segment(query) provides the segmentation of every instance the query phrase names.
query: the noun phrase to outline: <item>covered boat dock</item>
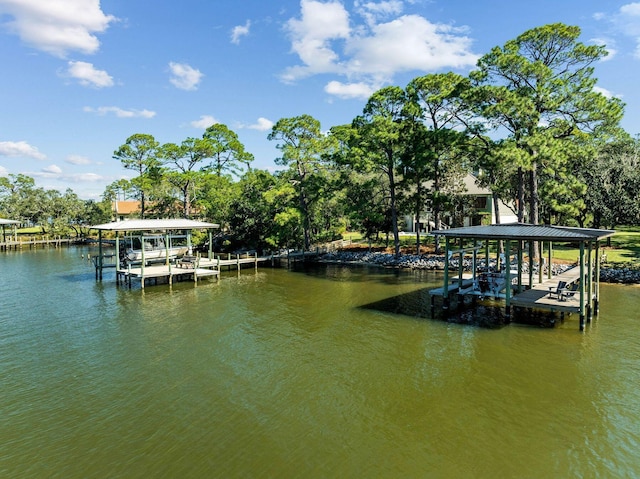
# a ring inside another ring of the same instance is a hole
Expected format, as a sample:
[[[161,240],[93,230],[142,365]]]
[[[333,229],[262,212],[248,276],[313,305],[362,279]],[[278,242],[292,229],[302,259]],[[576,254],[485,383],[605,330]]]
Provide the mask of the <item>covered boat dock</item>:
[[[186,219],[141,219],[121,221],[91,226],[98,231],[99,254],[95,259],[96,279],[102,280],[103,268],[116,267],[116,280],[124,279],[130,286],[133,279],[140,280],[143,289],[146,279],[165,279],[171,284],[174,279],[189,276],[195,281],[200,277],[219,275],[219,262],[212,259],[212,251],[207,257],[193,256],[191,240],[193,230],[208,230],[210,249],[212,244],[212,230],[219,228],[218,224],[197,221]],[[103,231],[115,232],[115,254],[103,254]],[[178,248],[173,248],[172,240],[178,237],[184,240],[184,245]],[[134,250],[126,246],[132,246],[135,237],[141,249]],[[129,238],[121,235],[129,233]]]
[[[511,306],[565,313],[578,313],[580,317],[580,331],[584,330],[585,325],[599,309],[600,241],[614,234],[612,230],[578,228],[570,227],[516,223],[465,227],[434,231],[430,234],[445,237],[445,254],[443,287],[430,290],[433,309],[435,297],[442,297],[442,305],[445,310],[450,307],[452,297],[457,296],[460,302],[466,297],[479,298],[505,299],[505,316],[511,318]],[[555,243],[568,243],[577,246],[579,250],[578,265],[559,274],[553,275],[553,247]],[[457,257],[457,273],[451,269],[450,262]],[[465,262],[470,260],[471,273],[465,272]],[[495,255],[495,266],[491,266],[490,254],[492,250]],[[529,260],[524,262],[525,252]]]
[[[2,230],[2,249],[6,250],[9,243],[7,241],[6,226],[12,226],[12,232],[10,233],[10,237],[13,237],[13,241],[17,244],[17,225],[21,222],[14,220],[0,218],[0,226]]]

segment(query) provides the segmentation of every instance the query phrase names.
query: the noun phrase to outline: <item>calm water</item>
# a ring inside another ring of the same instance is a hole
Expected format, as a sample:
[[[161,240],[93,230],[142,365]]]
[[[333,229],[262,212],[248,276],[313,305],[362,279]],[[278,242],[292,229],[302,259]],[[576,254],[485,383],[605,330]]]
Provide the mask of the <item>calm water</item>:
[[[427,289],[438,283],[437,275],[332,266],[305,272],[265,268],[223,274],[222,280],[133,289],[117,288],[110,271],[102,283],[95,282],[93,269],[81,256],[86,250],[71,248],[0,254],[0,478],[164,478],[487,477],[638,477],[640,471],[640,287],[603,285],[600,317],[581,334],[575,314],[551,330],[514,324],[498,329],[482,329],[418,317],[416,312],[428,304]],[[393,312],[388,303],[404,306]]]

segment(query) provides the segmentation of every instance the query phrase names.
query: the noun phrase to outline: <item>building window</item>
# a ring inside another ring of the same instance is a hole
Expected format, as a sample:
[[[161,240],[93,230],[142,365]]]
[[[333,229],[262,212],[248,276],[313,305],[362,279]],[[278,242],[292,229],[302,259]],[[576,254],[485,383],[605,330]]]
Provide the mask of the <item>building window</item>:
[[[476,196],[474,202],[474,208],[479,209],[486,209],[487,207],[488,198],[485,196]]]

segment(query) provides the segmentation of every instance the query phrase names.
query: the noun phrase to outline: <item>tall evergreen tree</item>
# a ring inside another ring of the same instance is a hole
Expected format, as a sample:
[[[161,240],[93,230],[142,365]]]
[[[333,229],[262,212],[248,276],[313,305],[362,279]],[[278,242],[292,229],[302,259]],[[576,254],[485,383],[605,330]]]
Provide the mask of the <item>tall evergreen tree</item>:
[[[501,152],[519,167],[518,182],[519,221],[525,220],[525,204],[529,204],[528,221],[537,225],[540,217],[540,178],[544,170],[551,170],[556,174],[560,171],[567,179],[573,175],[569,169],[570,161],[575,154],[584,157],[591,155],[593,142],[587,138],[615,134],[624,107],[617,98],[607,98],[595,89],[594,64],[606,55],[604,46],[586,45],[578,41],[580,27],[556,23],[529,30],[501,47],[496,47],[478,61],[478,69],[470,74],[477,86],[471,98],[484,118],[500,133],[507,133]],[[562,186],[556,181],[547,187]]]
[[[138,176],[131,181],[138,188],[138,195],[141,205],[141,217],[144,218],[146,210],[146,198],[147,192],[150,188],[151,177],[155,170],[160,167],[160,161],[158,157],[158,153],[159,144],[152,135],[146,134],[135,134],[126,139],[125,143],[114,152],[113,158],[119,160],[124,168],[135,171]]]
[[[271,132],[268,136],[269,140],[278,141],[277,148],[282,152],[282,156],[276,160],[277,164],[289,167],[291,182],[297,192],[299,212],[302,218],[303,230],[303,243],[305,251],[310,248],[311,238],[311,227],[312,209],[314,205],[313,184],[312,186],[313,175],[317,173],[319,169],[325,167],[326,160],[324,155],[330,148],[331,139],[321,131],[320,122],[307,114],[300,116],[280,119],[273,127]]]
[[[401,134],[405,118],[404,110],[406,102],[406,94],[400,87],[390,86],[376,92],[369,98],[362,115],[353,120],[353,128],[357,130],[356,143],[357,153],[354,157],[354,161],[359,163],[361,170],[376,170],[382,172],[386,177],[389,196],[389,201],[391,228],[393,234],[395,255],[399,256],[400,252],[398,209],[398,180],[397,173],[400,167],[405,146],[402,140]]]

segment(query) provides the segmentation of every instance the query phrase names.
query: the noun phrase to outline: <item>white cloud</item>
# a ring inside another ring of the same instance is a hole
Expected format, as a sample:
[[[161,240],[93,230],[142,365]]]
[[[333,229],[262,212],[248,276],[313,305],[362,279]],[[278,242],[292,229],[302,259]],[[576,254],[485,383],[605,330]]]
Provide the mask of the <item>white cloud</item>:
[[[110,106],[112,107],[100,107],[96,108],[88,107],[84,107],[83,111],[90,113],[95,113],[101,116],[104,116],[111,113],[120,118],[153,118],[156,114],[156,112],[148,110],[125,110],[118,107]]]
[[[633,39],[636,44],[636,48],[634,54],[635,57],[640,59],[640,2],[636,2],[622,5],[616,13],[610,15],[603,13],[598,13],[594,15],[595,20],[607,21],[616,27],[616,28],[620,33]],[[608,58],[612,57],[610,54]]]
[[[349,67],[350,72],[384,75],[389,79],[398,71],[435,71],[445,68],[461,68],[474,66],[479,56],[470,52],[472,40],[465,36],[460,35],[461,31],[444,24],[433,24],[421,16],[413,15],[406,15],[387,23],[379,24],[374,27],[371,35],[357,37],[350,42],[346,50],[351,56]]]
[[[395,14],[399,14],[403,11],[404,5],[400,0],[389,0],[391,1],[373,2],[364,2],[356,1],[354,4],[359,14],[363,16],[369,25],[373,25],[380,20]]]
[[[596,92],[601,94],[607,98],[612,98],[613,96],[613,95],[609,90],[599,87],[595,87],[592,89]]]
[[[212,116],[208,115],[201,115],[200,119],[192,121],[190,124],[192,127],[204,130],[209,127],[220,122]]]
[[[591,44],[595,45],[604,46],[608,54],[600,61],[608,61],[613,59],[617,54],[616,43],[614,39],[608,38],[594,38],[590,40]]]
[[[271,130],[274,124],[274,122],[266,118],[260,116],[254,124],[247,126],[248,129],[251,129],[261,131],[267,131]]]
[[[324,88],[327,93],[343,99],[368,99],[373,93],[379,89],[379,87],[364,83],[344,83],[337,81],[330,81]]]
[[[114,180],[114,178],[93,173],[68,174],[64,174],[62,170],[56,165],[51,165],[50,167],[44,168],[38,172],[30,172],[24,173],[28,176],[36,178],[41,178],[58,181],[65,184],[72,183],[78,184],[87,183],[99,183],[103,182],[107,183]]]
[[[93,54],[99,49],[100,43],[95,34],[102,33],[117,19],[113,16],[105,14],[101,9],[99,0],[1,0],[0,5],[0,14],[6,14],[14,18],[4,24],[10,32],[17,34],[26,43],[38,49],[59,57],[65,57],[69,51],[76,51],[86,54]]]
[[[0,167],[0,177],[7,177],[9,173],[7,169],[5,167],[1,166]]]
[[[30,172],[24,173],[28,176],[36,178],[56,179],[60,179],[62,175],[62,170],[58,166],[54,164],[44,168],[37,172]]]
[[[172,76],[169,81],[177,88],[184,90],[196,90],[201,80],[204,75],[199,70],[195,69],[187,64],[171,62],[169,64]]]
[[[65,161],[70,164],[77,165],[87,165],[91,164],[91,160],[87,158],[82,156],[76,155],[69,155]]]
[[[272,129],[274,122],[264,117],[259,117],[254,124],[235,123],[234,126],[237,129],[248,129],[260,131],[268,131]]]
[[[291,19],[287,22],[286,27],[292,42],[292,49],[300,58],[305,65],[288,69],[283,76],[284,81],[291,81],[314,74],[336,72],[341,70],[339,63],[339,56],[332,48],[332,42],[339,40],[345,40],[350,36],[349,14],[342,4],[336,1],[325,3],[313,0],[301,0],[301,19]]]
[[[236,26],[232,29],[231,38],[231,42],[235,44],[239,44],[241,37],[246,36],[250,33],[251,22],[248,19],[245,25],[240,25]]]
[[[73,78],[77,79],[82,86],[92,86],[98,88],[110,87],[114,85],[113,78],[105,71],[96,69],[93,64],[81,61],[69,61],[68,75]]]
[[[385,83],[392,82],[395,74],[409,71],[432,72],[444,69],[474,67],[479,56],[471,52],[472,40],[466,35],[466,29],[443,24],[435,24],[418,15],[399,15],[403,9],[403,3],[396,0],[377,2],[355,1],[356,12],[365,18],[365,24],[354,24],[343,4],[336,1],[323,3],[315,0],[301,0],[301,17],[288,20],[286,27],[293,50],[302,62],[285,70],[281,77],[284,82],[292,82],[312,75],[323,74],[333,74],[346,77],[348,82],[330,81],[324,90],[343,98],[364,97],[365,86],[378,87]]]
[[[112,178],[92,173],[81,173],[83,174],[78,174],[64,175],[63,178],[66,181],[77,183],[92,182],[90,183],[105,181],[110,181]]]
[[[48,166],[49,167],[42,168],[42,172],[46,174],[58,175],[62,173],[62,169],[53,163],[52,165]]]
[[[46,159],[46,155],[42,154],[36,147],[30,145],[24,141],[15,142],[9,141],[0,142],[0,156],[17,157],[25,157],[40,160]]]
[[[629,35],[636,36],[640,35],[640,2],[637,2],[624,5],[620,8],[619,13],[616,17],[616,22],[623,27],[625,33]]]
[[[617,94],[607,89],[597,86],[593,88],[594,91],[601,94],[607,98],[617,98],[622,99],[624,95],[620,94]]]

